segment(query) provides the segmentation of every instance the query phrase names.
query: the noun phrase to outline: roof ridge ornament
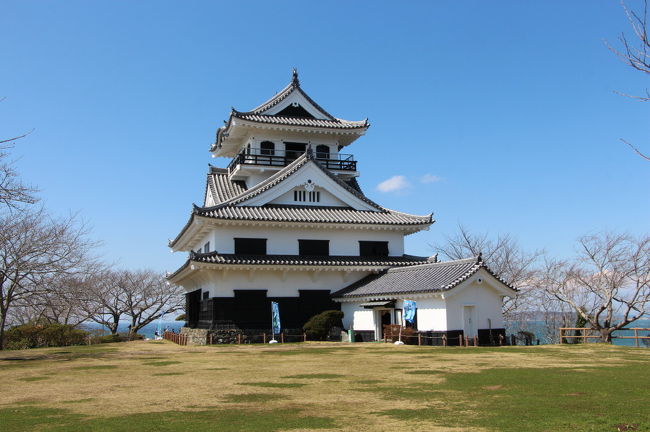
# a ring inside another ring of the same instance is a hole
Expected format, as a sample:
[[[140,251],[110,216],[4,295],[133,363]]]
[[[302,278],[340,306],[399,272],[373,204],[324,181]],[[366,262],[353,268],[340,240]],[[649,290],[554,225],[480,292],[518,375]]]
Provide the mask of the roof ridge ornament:
[[[481,253],[480,251],[477,257],[477,264],[484,264],[482,255],[482,251]]]
[[[438,261],[438,253],[435,253],[435,254],[427,258],[427,262],[430,263],[437,263]]]
[[[315,159],[314,154],[311,143],[309,143],[307,144],[306,153],[306,158],[309,160],[313,160]]]
[[[298,76],[298,71],[296,67],[292,68],[292,85],[296,86],[294,87],[299,87],[300,85],[299,79]]]

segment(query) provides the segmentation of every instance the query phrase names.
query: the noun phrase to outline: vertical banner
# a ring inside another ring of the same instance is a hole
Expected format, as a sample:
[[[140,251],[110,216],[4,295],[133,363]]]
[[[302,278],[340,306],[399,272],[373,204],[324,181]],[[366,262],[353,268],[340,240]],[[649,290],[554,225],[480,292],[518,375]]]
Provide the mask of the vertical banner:
[[[403,304],[404,314],[403,312],[404,318],[404,320],[408,323],[413,324],[415,319],[416,309],[416,302],[411,300],[404,300]]]
[[[281,331],[280,315],[279,311],[279,307],[277,302],[271,302],[272,310],[272,330],[273,334],[279,334]]]

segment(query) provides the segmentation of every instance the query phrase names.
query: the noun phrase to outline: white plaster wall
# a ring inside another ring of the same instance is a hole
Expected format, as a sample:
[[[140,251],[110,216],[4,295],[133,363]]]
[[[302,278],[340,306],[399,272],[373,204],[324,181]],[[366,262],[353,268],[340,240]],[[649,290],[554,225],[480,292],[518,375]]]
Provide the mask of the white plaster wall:
[[[372,309],[365,309],[354,303],[341,303],[341,310],[344,312],[343,323],[344,328],[349,329],[351,328],[356,331],[366,330],[375,331],[374,312]]]
[[[251,227],[242,226],[242,227],[233,226],[229,227],[217,228],[200,243],[201,248],[207,239],[211,239],[211,249],[224,254],[234,254],[234,238],[238,237],[247,238],[267,238],[267,254],[279,254],[298,255],[298,239],[330,240],[330,255],[346,255],[359,256],[359,241],[389,241],[389,256],[400,256],[404,254],[403,232],[395,231],[344,230],[338,229],[302,229]],[[199,246],[195,244],[194,251]]]
[[[447,331],[447,316],[445,300],[441,298],[429,298],[427,299],[416,299],[417,313],[417,324],[418,330],[425,331]],[[403,308],[403,302],[398,302],[395,307]]]
[[[267,297],[299,297],[299,290],[327,290],[334,292],[347,286],[368,275],[368,272],[355,272],[350,274],[340,271],[327,271],[323,272],[305,271],[256,271],[230,270],[225,273],[221,270],[209,270],[205,269],[197,272],[183,281],[183,287],[188,291],[200,288],[204,291],[210,291],[210,297],[234,297],[234,290],[267,290]]]
[[[489,329],[488,318],[492,321],[492,328],[500,328],[504,327],[502,311],[502,295],[494,289],[484,280],[482,284],[477,284],[474,277],[468,285],[458,292],[446,297],[447,311],[447,324],[448,330],[462,330],[464,325],[463,316],[463,306],[467,306],[474,305],[476,316],[476,329]]]

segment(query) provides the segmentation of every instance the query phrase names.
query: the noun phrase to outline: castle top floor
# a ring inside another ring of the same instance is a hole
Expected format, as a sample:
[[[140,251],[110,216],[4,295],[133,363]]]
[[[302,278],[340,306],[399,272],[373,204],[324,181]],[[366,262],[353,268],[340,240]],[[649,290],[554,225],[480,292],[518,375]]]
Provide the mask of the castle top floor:
[[[224,125],[218,129],[215,142],[210,149],[213,157],[227,157],[233,159],[228,169],[230,173],[242,177],[259,167],[265,171],[284,167],[299,157],[310,147],[315,153],[316,159],[329,169],[348,176],[356,176],[356,162],[350,154],[341,151],[366,132],[369,126],[367,119],[360,121],[349,121],[334,117],[321,107],[302,90],[296,70],[294,68],[292,80],[286,87],[270,99],[252,110],[244,112],[233,109]]]

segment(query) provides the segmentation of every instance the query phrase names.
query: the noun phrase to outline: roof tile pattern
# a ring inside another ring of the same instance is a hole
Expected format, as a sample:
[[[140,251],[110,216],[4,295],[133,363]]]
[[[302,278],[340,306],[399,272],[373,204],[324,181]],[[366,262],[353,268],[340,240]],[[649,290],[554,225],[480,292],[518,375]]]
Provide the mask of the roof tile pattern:
[[[400,265],[401,266],[416,265],[426,261],[426,258],[406,255],[405,256],[385,257],[340,256],[308,256],[286,255],[247,255],[221,254],[214,252],[204,254],[192,254],[190,260],[196,262],[217,264],[248,265],[319,266],[374,266],[383,267]]]
[[[473,275],[481,268],[485,268],[492,274],[479,257],[443,262],[422,264],[405,268],[391,268],[377,275],[371,275],[331,295],[336,298],[350,298],[383,295],[438,292],[453,288]]]
[[[384,225],[421,225],[431,223],[431,216],[418,216],[390,211],[361,211],[344,207],[281,206],[264,206],[260,207],[244,206],[227,206],[208,209],[197,209],[197,215],[226,220],[244,220],[290,222],[329,223]]]
[[[329,120],[309,118],[291,117],[272,115],[266,115],[242,113],[235,111],[232,112],[233,117],[259,123],[284,125],[313,127],[343,129],[354,129],[365,128],[369,125],[367,120],[359,121],[350,121],[339,119]]]

